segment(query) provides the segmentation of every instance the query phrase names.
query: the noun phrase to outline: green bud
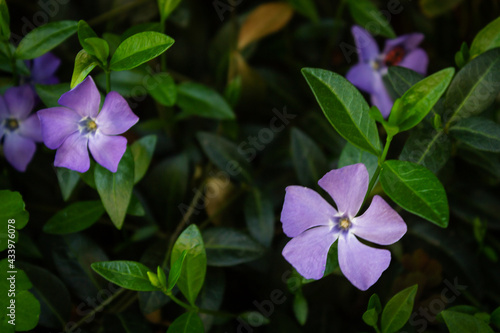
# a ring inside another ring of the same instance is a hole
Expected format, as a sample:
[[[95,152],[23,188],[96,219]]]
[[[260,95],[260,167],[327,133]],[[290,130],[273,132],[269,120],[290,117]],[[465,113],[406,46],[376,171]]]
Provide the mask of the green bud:
[[[147,274],[150,281],[153,286],[157,288],[161,289],[161,284],[157,276],[157,275],[150,271],[148,271]]]
[[[165,274],[163,270],[159,265],[157,268],[157,276],[162,287],[166,287],[167,283],[167,279]]]

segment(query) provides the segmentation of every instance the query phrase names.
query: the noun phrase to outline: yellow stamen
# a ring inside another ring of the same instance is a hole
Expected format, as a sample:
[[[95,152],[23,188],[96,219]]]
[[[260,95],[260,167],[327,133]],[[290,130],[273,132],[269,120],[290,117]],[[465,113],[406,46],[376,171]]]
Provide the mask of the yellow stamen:
[[[339,224],[340,228],[345,230],[349,228],[351,225],[351,223],[348,218],[341,218],[339,222]]]

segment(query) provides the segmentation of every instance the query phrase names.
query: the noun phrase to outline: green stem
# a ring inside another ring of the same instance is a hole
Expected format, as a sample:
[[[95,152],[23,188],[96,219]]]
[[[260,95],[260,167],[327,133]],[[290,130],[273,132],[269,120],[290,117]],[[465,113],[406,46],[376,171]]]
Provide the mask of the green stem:
[[[237,317],[237,315],[228,312],[220,311],[216,311],[208,309],[200,308],[196,306],[192,306],[182,301],[175,296],[173,295],[171,291],[162,290],[164,294],[171,298],[175,303],[189,311],[191,311],[199,313],[203,313],[215,316],[224,317]]]
[[[381,333],[381,332],[377,326],[376,325],[374,326],[373,327],[376,333]]]
[[[106,90],[107,94],[109,94],[111,90],[111,71],[109,70],[107,70],[105,71],[106,75]]]
[[[12,52],[10,43],[7,42],[6,45],[6,49],[11,63],[12,73],[13,77],[14,85],[18,85],[19,81],[17,80],[19,80],[16,63],[16,59],[13,54]]]
[[[369,184],[368,189],[364,201],[364,204],[372,191],[378,179],[378,177],[380,173],[382,165],[384,162],[387,156],[388,151],[393,138],[393,135],[388,135],[386,139],[386,143],[382,154],[379,158],[377,168]]]

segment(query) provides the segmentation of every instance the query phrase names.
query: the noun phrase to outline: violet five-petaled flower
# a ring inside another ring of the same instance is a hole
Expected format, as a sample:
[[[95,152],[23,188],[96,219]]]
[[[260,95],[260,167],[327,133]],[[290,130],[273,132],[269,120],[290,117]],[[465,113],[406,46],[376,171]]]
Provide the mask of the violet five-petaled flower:
[[[292,238],[283,249],[283,257],[304,277],[310,279],[319,279],[323,276],[330,247],[338,238],[338,260],[341,271],[354,286],[361,290],[366,290],[376,282],[389,265],[391,258],[389,250],[370,247],[360,242],[356,236],[380,245],[387,245],[395,243],[406,233],[407,227],[402,218],[378,194],[374,197],[368,209],[360,216],[356,216],[361,207],[368,188],[369,175],[365,165],[361,163],[330,171],[317,182],[333,199],[338,209],[334,208],[316,192],[308,188],[299,186],[290,186],[286,188],[286,194],[281,217],[284,233]]]
[[[132,111],[124,98],[116,92],[110,92],[106,97],[100,112],[99,108],[101,99],[100,94],[92,78],[88,76],[84,81],[68,92],[62,95],[58,102],[63,107],[54,107],[38,111],[38,115],[41,125],[43,140],[46,146],[51,149],[57,149],[54,165],[58,167],[63,167],[80,172],[86,172],[90,166],[89,149],[96,162],[112,172],[116,172],[120,161],[127,148],[127,139],[117,135],[125,132],[136,123],[139,119]]]
[[[36,150],[36,146],[35,142],[41,142],[42,138],[39,119],[36,114],[29,115],[35,104],[35,97],[31,88],[27,85],[9,88],[6,92],[4,96],[0,97],[0,139],[3,139],[3,149],[5,157],[10,164],[17,170],[22,172],[26,171],[27,166],[31,160]]]
[[[383,82],[383,76],[387,74],[388,66],[397,66],[409,68],[423,75],[426,74],[429,59],[425,51],[417,46],[424,40],[424,35],[420,33],[414,33],[403,35],[394,39],[390,39],[386,41],[384,49],[381,54],[379,48],[376,42],[369,32],[358,26],[352,26],[352,32],[358,53],[359,63],[352,67],[345,76],[353,84],[360,89],[371,95],[371,100],[372,104],[378,107],[384,117],[387,118],[393,105],[393,101]]]

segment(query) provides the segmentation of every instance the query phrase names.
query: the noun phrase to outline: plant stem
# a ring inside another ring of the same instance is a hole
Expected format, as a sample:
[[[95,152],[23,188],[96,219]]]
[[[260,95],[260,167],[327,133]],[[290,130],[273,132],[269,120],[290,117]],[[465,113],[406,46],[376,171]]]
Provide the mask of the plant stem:
[[[216,311],[208,309],[200,308],[196,306],[192,306],[182,301],[175,296],[173,295],[171,291],[162,290],[164,294],[171,298],[175,303],[189,311],[193,311],[199,313],[203,313],[215,316],[228,317],[237,317],[237,315],[228,312],[220,311]]]
[[[109,70],[107,70],[105,71],[106,75],[106,93],[109,94],[111,90],[111,71]]]
[[[381,333],[378,327],[376,325],[372,327],[374,328],[374,329],[376,333]]]
[[[16,85],[19,83],[18,78],[19,80],[18,76],[16,63],[16,59],[13,54],[12,52],[10,43],[6,42],[6,49],[11,63],[14,85]]]
[[[365,198],[363,204],[367,202],[366,201],[377,181],[381,170],[381,167],[385,160],[391,143],[393,138],[393,135],[388,135],[386,139],[386,143],[382,154],[379,158],[377,168],[369,184],[367,194],[366,192]]]

